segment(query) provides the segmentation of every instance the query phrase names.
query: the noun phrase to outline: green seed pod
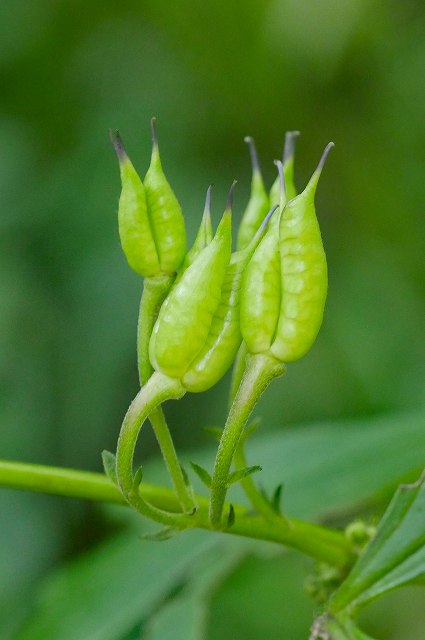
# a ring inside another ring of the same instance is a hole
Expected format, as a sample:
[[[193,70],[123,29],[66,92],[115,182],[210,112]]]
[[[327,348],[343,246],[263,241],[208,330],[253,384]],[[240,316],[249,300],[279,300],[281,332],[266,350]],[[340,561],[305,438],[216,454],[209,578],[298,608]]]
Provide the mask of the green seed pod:
[[[267,232],[255,252],[244,273],[240,304],[240,317],[242,333],[250,353],[261,353],[267,351],[272,344],[279,316],[280,306],[280,287],[279,228],[278,220],[280,216],[276,215],[269,227]]]
[[[246,137],[245,141],[249,146],[252,168],[251,195],[241,221],[238,232],[237,241],[237,249],[240,250],[248,246],[250,242],[261,225],[270,207],[269,198],[264,185],[254,141],[252,137]]]
[[[299,131],[288,131],[285,135],[285,141],[283,155],[283,167],[286,191],[286,200],[289,201],[297,196],[297,191],[294,182],[294,160],[296,139],[299,135]],[[279,202],[280,190],[280,184],[279,177],[278,175],[270,190],[270,203],[275,204]]]
[[[207,339],[203,347],[184,376],[182,381],[185,388],[192,392],[201,392],[213,386],[226,372],[233,362],[242,340],[239,318],[241,282],[244,271],[260,241],[270,218],[277,207],[273,207],[268,214],[252,240],[246,248],[232,254],[223,282],[220,302],[215,312]]]
[[[125,150],[118,132],[113,135],[111,131],[111,139],[118,157],[119,163],[122,187],[118,210],[119,232],[121,244],[130,267],[141,276],[156,276],[162,272],[151,225],[148,214],[145,189],[143,183],[130,160]]]
[[[146,198],[148,213],[154,236],[162,272],[170,274],[176,272],[182,263],[186,252],[186,235],[184,221],[180,205],[163,172],[160,158],[155,126],[156,121],[153,117],[151,121],[152,133],[152,148],[151,163],[143,181],[146,193]]]
[[[257,249],[248,267],[243,281],[241,299],[241,331],[250,353],[268,353],[282,362],[289,362],[299,359],[310,349],[321,326],[327,291],[327,273],[326,260],[314,206],[314,196],[319,178],[328,153],[334,143],[330,143],[326,148],[317,168],[304,191],[300,195],[288,202],[281,213],[277,232],[273,224]],[[284,181],[283,166],[279,162],[281,185]]]
[[[137,173],[125,150],[118,132],[110,135],[119,161],[122,186],[118,214],[121,245],[131,268],[144,277],[152,277],[160,275],[174,275],[182,263],[186,252],[186,236],[184,222],[180,206],[162,170],[155,130],[155,118],[151,122],[153,143],[151,161],[148,171],[143,182]]]
[[[216,309],[220,302],[222,286],[231,254],[231,207],[227,207],[212,242],[202,250],[191,265],[185,271],[182,278],[173,288],[162,306],[150,340],[150,359],[155,369],[171,377],[181,379],[196,356],[205,344]]]

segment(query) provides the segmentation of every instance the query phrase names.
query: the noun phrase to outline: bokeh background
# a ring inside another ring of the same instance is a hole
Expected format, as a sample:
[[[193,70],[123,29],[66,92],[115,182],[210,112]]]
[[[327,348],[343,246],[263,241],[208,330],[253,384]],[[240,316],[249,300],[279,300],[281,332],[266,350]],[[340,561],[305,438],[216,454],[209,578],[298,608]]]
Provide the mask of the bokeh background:
[[[194,238],[207,184],[215,184],[213,211],[217,222],[230,184],[238,178],[234,219],[239,220],[249,194],[250,166],[244,135],[255,136],[266,182],[274,181],[273,159],[281,155],[285,129],[300,129],[296,160],[296,183],[302,189],[328,140],[336,142],[317,191],[317,209],[329,261],[330,289],[324,325],[316,345],[304,360],[291,366],[285,379],[274,384],[260,406],[263,433],[294,433],[299,425],[310,422],[329,425],[409,412],[423,417],[425,368],[424,277],[425,232],[425,6],[416,0],[377,2],[373,0],[280,0],[143,2],[6,0],[0,4],[0,458],[99,470],[101,448],[113,449],[122,416],[136,391],[135,336],[141,280],[128,268],[119,246],[116,217],[119,183],[116,161],[108,139],[108,128],[119,128],[130,154],[142,174],[148,166],[150,150],[149,118],[156,114],[163,165],[186,214],[189,241]],[[97,506],[81,502],[7,491],[0,493],[0,638],[12,638],[33,608],[39,586],[47,574],[113,536],[120,523]],[[213,600],[211,637],[239,638],[233,612],[249,601],[254,613],[241,638],[304,638],[313,614],[300,586],[308,569],[291,556],[250,556],[234,570]],[[167,408],[179,450],[203,448],[209,443],[201,427],[224,422],[227,378],[208,393],[189,397]],[[299,587],[290,606],[292,626],[285,636],[278,589],[290,593],[293,574]],[[389,610],[419,613],[415,594],[395,596]],[[143,457],[156,457],[155,441],[146,429]],[[132,629],[86,638],[133,638]],[[423,621],[402,636],[419,640]],[[21,638],[65,638],[33,633],[28,628]],[[388,624],[386,639],[402,637]],[[255,593],[265,594],[255,613]]]

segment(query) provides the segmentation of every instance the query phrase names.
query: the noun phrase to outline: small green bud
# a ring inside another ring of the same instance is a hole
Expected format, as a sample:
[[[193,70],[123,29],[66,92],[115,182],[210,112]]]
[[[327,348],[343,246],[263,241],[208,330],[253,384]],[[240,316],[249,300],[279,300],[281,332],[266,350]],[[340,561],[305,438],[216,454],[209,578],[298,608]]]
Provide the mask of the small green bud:
[[[285,135],[285,141],[283,153],[283,167],[286,190],[286,200],[288,201],[296,197],[297,191],[294,182],[294,160],[296,139],[299,135],[300,131],[288,131]],[[279,203],[280,189],[280,181],[278,175],[271,188],[269,197],[271,205]]]
[[[299,359],[310,349],[321,326],[327,291],[327,273],[326,260],[314,206],[314,196],[319,178],[328,153],[334,143],[330,143],[326,148],[317,168],[304,191],[286,204],[281,213],[278,225],[271,224],[268,232],[261,242],[247,268],[243,282],[241,298],[241,331],[250,353],[267,353],[283,363]],[[278,162],[281,182],[281,200],[284,200],[284,179],[282,163]]]
[[[270,207],[269,198],[264,185],[254,140],[252,137],[246,137],[245,141],[249,146],[252,168],[251,192],[249,201],[242,217],[238,232],[237,241],[237,249],[240,250],[245,248],[250,242],[261,225]]]

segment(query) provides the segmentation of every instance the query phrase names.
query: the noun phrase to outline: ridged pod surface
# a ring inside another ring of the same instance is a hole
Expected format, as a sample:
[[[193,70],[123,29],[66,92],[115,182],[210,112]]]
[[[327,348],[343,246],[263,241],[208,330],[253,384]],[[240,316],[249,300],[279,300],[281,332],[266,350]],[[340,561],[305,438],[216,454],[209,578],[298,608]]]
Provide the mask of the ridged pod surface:
[[[275,333],[279,316],[280,304],[280,291],[281,287],[279,249],[279,215],[276,214],[271,222],[267,231],[246,268],[243,279],[243,285],[241,293],[240,314],[241,331],[250,353],[261,353],[267,351],[271,346]]]
[[[242,340],[240,328],[240,303],[241,283],[244,271],[263,235],[265,227],[274,211],[274,208],[264,220],[263,224],[245,249],[232,254],[223,282],[220,302],[215,312],[206,342],[183,378],[183,385],[188,391],[201,392],[213,386],[226,372],[233,362]]]
[[[271,353],[284,363],[294,361],[305,355],[311,347],[317,335],[322,323],[328,285],[326,255],[323,246],[320,230],[315,211],[314,196],[321,170],[321,166],[313,175],[305,190],[298,196],[287,204],[281,215],[279,241],[281,279],[281,299],[280,312],[275,339],[271,347]]]
[[[241,295],[241,331],[249,352],[253,354],[266,353],[283,362],[290,362],[301,358],[311,347],[321,326],[327,292],[327,264],[314,204],[315,191],[326,157],[334,143],[330,143],[326,148],[317,168],[304,191],[285,205],[280,215],[279,223],[272,225],[257,249],[246,270]]]
[[[156,276],[162,272],[151,225],[148,214],[145,188],[142,181],[127,154],[118,133],[110,135],[119,161],[120,174],[122,187],[119,201],[118,214],[119,232],[121,245],[130,267],[140,275],[145,277]]]
[[[181,279],[173,288],[162,306],[151,336],[149,352],[151,361],[155,369],[171,377],[181,379],[196,356],[205,344],[217,308],[220,302],[222,287],[231,254],[231,210],[226,210],[211,243],[201,251],[192,264],[186,269]]]
[[[186,252],[186,236],[184,220],[179,203],[164,174],[160,158],[155,128],[155,119],[151,120],[153,145],[150,165],[143,182],[145,187],[147,207],[149,218],[162,272],[169,274],[176,272],[182,263]]]

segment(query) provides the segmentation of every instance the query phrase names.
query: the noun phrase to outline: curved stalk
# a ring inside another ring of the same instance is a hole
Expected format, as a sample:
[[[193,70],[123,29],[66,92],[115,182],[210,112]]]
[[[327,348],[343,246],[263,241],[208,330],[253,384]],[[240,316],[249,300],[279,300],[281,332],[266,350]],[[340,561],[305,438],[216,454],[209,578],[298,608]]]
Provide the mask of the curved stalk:
[[[140,480],[136,483],[133,474],[133,459],[138,436],[142,425],[156,407],[167,400],[181,398],[186,392],[178,380],[169,378],[161,373],[155,372],[147,383],[138,393],[131,404],[124,419],[118,439],[117,452],[117,477],[120,488],[127,502],[142,514],[163,524],[175,526],[176,516],[163,511],[152,506],[143,499],[139,491]]]
[[[271,356],[263,354],[247,356],[245,372],[228,416],[219,445],[215,461],[211,487],[210,518],[213,526],[219,528],[221,524],[221,520],[227,489],[228,477],[234,454],[244,427],[254,407],[261,395],[272,379],[281,375],[285,372],[285,366]]]
[[[145,278],[139,313],[137,343],[139,377],[141,385],[146,384],[153,372],[149,357],[149,345],[150,337],[160,309],[174,281],[174,276],[161,275],[155,277]],[[187,487],[174,445],[162,408],[159,406],[148,416],[164,459],[165,464],[183,511],[192,512],[195,506],[191,489]]]

